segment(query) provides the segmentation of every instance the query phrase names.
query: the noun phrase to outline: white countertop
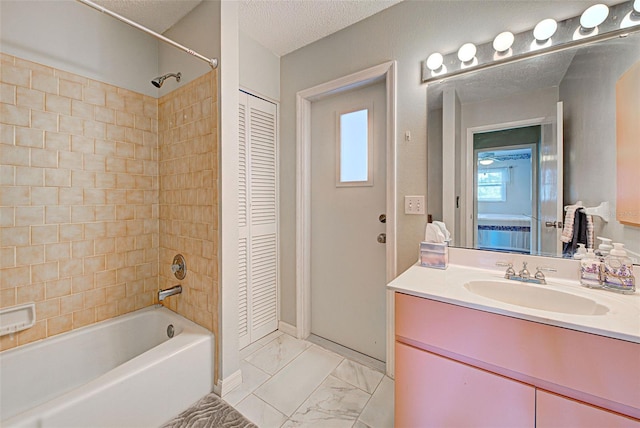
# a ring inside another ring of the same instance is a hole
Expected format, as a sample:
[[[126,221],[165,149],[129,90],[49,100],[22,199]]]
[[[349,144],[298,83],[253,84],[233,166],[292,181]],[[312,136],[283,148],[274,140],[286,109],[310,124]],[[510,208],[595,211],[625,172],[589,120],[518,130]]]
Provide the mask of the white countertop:
[[[407,294],[484,311],[599,335],[640,343],[640,293],[625,295],[603,290],[594,290],[580,286],[577,281],[547,277],[547,285],[535,285],[504,279],[504,271],[450,264],[446,270],[426,268],[415,264],[388,285],[389,289]],[[607,313],[600,315],[576,315],[530,308],[518,305],[505,303],[473,293],[464,287],[465,282],[480,280],[502,281],[512,283],[513,287],[544,287],[592,299],[610,309]]]

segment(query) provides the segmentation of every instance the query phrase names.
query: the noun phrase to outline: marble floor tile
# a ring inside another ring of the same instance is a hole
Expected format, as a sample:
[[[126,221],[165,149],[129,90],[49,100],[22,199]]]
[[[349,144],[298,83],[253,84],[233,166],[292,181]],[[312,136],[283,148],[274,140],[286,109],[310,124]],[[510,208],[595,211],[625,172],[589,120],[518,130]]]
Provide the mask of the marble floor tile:
[[[276,330],[253,343],[240,350],[240,358],[241,360],[246,358],[255,352],[260,349],[268,343],[283,334],[282,332]]]
[[[353,428],[371,428],[360,420],[357,420],[353,426]],[[391,428],[391,427],[392,426],[388,427]]]
[[[394,426],[394,381],[385,375],[359,417],[360,421],[372,428],[388,428]]]
[[[280,335],[246,358],[245,360],[260,369],[272,375],[276,373],[311,345],[307,342],[296,339],[288,335]]]
[[[237,404],[251,393],[258,387],[271,377],[266,373],[254,366],[244,361],[240,361],[240,367],[242,374],[242,384],[223,396],[223,399],[233,406]]]
[[[333,375],[342,380],[361,389],[369,394],[373,393],[383,377],[383,374],[358,363],[346,359],[334,370]]]
[[[254,395],[252,393],[234,407],[248,419],[260,428],[279,428],[287,420],[286,416],[281,413]]]
[[[309,347],[284,368],[257,389],[254,394],[287,416],[291,416],[295,411],[307,398],[342,361],[342,357],[314,345]]]
[[[295,412],[282,427],[313,427],[350,428],[356,421],[371,396],[360,389],[348,383],[333,376],[328,376],[324,381]]]

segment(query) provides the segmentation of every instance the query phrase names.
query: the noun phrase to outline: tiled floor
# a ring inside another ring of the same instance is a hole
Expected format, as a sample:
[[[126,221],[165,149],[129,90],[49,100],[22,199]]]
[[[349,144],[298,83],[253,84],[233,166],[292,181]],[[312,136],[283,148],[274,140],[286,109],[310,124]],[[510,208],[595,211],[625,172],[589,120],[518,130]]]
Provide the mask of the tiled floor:
[[[222,398],[261,428],[282,427],[314,427],[337,428],[341,427],[370,428],[393,428],[394,381],[377,371],[306,341],[299,340],[279,332],[275,332],[241,350],[241,368],[243,376],[243,384]]]

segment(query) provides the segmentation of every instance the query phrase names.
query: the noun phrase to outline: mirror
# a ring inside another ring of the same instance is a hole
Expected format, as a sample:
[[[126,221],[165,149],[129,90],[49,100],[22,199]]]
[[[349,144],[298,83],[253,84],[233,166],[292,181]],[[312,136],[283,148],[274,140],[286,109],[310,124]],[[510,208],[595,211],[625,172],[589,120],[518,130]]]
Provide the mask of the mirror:
[[[434,219],[445,221],[452,234],[452,246],[528,253],[555,257],[570,256],[571,250],[561,239],[565,207],[580,202],[593,214],[593,235],[624,243],[632,258],[640,259],[640,200],[632,200],[631,222],[617,211],[619,188],[617,180],[617,166],[623,156],[618,154],[616,117],[632,118],[635,127],[640,127],[640,110],[617,112],[616,85],[624,75],[632,74],[637,81],[640,67],[640,32],[630,35],[553,53],[485,70],[463,74],[428,86],[428,197],[427,206]],[[635,168],[640,170],[640,142],[636,137],[630,150],[636,161]],[[640,90],[636,81],[631,98],[640,99]]]

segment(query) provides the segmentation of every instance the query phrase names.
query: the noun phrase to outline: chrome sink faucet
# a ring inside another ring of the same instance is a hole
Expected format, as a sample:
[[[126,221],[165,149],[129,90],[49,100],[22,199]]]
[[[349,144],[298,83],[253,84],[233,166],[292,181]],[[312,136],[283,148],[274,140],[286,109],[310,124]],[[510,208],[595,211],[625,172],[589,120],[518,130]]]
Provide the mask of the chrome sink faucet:
[[[533,278],[527,268],[527,262],[523,262],[523,267],[517,274],[514,269],[512,262],[497,262],[496,265],[499,266],[506,266],[507,269],[504,275],[505,279],[537,284],[546,284],[546,279],[543,271],[555,272],[557,270],[552,268],[546,267],[537,267]]]

